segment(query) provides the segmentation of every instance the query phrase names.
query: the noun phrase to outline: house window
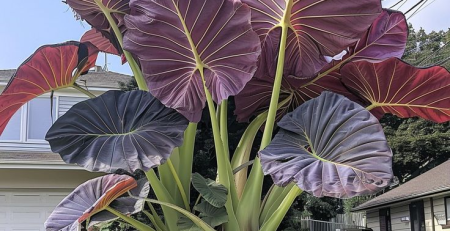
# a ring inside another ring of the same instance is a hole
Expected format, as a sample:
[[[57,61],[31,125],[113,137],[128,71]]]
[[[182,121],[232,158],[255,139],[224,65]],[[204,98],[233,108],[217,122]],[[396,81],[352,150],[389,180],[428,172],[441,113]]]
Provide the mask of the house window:
[[[9,122],[0,138],[0,142],[5,143],[45,143],[45,136],[48,130],[56,119],[56,111],[57,107],[56,102],[56,98],[53,99],[53,108],[48,97],[40,97],[32,100],[21,107],[13,116]]]
[[[390,208],[383,208],[385,209],[380,209],[379,211],[380,227],[380,231],[390,231],[392,230],[391,225],[391,219],[390,212]]]
[[[446,221],[446,225],[450,225],[450,197],[446,197],[445,200],[445,207]]]

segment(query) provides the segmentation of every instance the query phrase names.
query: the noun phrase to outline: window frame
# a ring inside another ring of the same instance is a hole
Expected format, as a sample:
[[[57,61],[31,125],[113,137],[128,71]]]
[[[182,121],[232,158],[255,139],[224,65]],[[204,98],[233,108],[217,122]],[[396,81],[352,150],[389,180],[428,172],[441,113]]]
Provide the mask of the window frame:
[[[450,226],[450,219],[448,219],[450,215],[449,213],[450,211],[447,210],[447,203],[449,203],[450,205],[450,196],[446,196],[445,198],[444,196],[444,202],[445,214],[446,226]]]
[[[21,106],[19,110],[21,114],[20,119],[20,136],[19,140],[0,140],[0,147],[8,147],[23,145],[37,145],[46,147],[50,148],[48,142],[44,139],[28,139],[29,121],[29,104],[30,101]],[[55,112],[53,119],[55,122],[58,117],[59,113],[59,96],[53,95],[53,105]],[[49,99],[50,94],[44,94],[42,95],[35,98],[45,98]]]

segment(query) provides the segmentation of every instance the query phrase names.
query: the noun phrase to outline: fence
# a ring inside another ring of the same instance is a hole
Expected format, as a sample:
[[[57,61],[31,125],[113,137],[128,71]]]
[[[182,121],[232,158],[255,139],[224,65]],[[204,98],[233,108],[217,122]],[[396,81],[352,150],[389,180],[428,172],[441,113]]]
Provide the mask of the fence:
[[[304,219],[300,221],[301,227],[301,231],[357,231],[366,230],[364,226],[361,226],[349,224],[330,222],[321,221],[308,219]]]

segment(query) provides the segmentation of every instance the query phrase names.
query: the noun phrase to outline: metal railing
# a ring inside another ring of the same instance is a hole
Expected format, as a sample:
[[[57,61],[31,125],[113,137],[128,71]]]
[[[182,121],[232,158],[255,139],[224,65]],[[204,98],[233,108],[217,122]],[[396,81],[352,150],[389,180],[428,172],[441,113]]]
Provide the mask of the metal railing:
[[[356,231],[367,230],[365,227],[356,225],[339,223],[322,221],[315,220],[309,219],[303,219],[300,221],[301,227],[301,231]]]

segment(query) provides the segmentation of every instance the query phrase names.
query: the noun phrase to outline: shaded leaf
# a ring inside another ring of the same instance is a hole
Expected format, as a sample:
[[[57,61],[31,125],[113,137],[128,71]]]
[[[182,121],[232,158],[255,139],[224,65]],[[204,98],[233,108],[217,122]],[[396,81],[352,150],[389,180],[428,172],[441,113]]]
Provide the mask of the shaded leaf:
[[[81,102],[75,105],[65,114],[57,120],[46,135],[46,139],[50,144],[53,152],[59,153],[66,163],[78,164],[91,171],[113,172],[119,169],[123,169],[129,172],[133,172],[138,169],[146,171],[165,162],[174,148],[182,144],[184,130],[186,129],[188,122],[185,118],[174,110],[167,108],[149,93],[144,91],[109,91],[96,98]]]
[[[181,231],[203,231],[203,229],[199,227],[190,219],[185,216],[181,215],[177,222],[177,225],[180,230]]]
[[[227,197],[228,191],[226,187],[210,179],[205,179],[204,177],[197,173],[193,173],[192,176],[192,183],[195,189],[201,194],[204,199],[212,205],[219,208],[224,206],[227,200]]]
[[[417,68],[408,64],[397,58],[391,58],[379,63],[373,63],[365,61],[353,62],[344,65],[341,70],[342,80],[346,86],[353,90],[364,100],[365,104],[371,112],[379,118],[386,113],[391,113],[403,118],[413,117],[416,116],[436,122],[445,122],[450,120],[450,75],[449,71],[442,67]]]
[[[27,102],[38,96],[48,92],[72,86],[80,75],[85,74],[90,68],[94,66],[97,58],[98,49],[90,43],[82,43],[72,41],[64,43],[40,46],[26,61],[20,65],[10,80],[0,96],[0,135],[11,118],[19,108]]]
[[[275,184],[284,186],[293,181],[302,189],[318,197],[326,196],[342,198],[374,193],[387,186],[392,178],[392,154],[385,137],[381,126],[372,114],[357,104],[340,95],[329,92],[324,92],[320,96],[305,103],[293,112],[286,115],[278,124],[281,129],[277,134],[271,144],[259,153],[264,173],[271,175]]]
[[[281,29],[282,23],[289,27],[287,42],[284,74],[302,77],[312,77],[328,63],[324,56],[334,57],[358,40],[369,27],[373,21],[381,12],[381,1],[377,0],[344,1],[334,0],[323,1],[311,0],[296,1],[292,0],[262,0],[258,1],[250,0],[242,0],[252,8],[252,27],[258,34],[263,46],[263,51],[257,76],[261,78],[266,74],[274,77],[276,68]]]
[[[79,186],[70,194],[59,203],[54,210],[45,223],[46,230],[52,231],[61,230],[79,230],[81,223],[91,217],[95,220],[96,213],[101,211],[111,204],[114,200],[128,191],[138,186],[137,182],[132,177],[124,175],[117,175],[113,174],[100,177],[87,181]],[[121,203],[117,208],[119,211],[129,215],[128,211],[135,211],[135,207],[138,200],[134,200],[129,203]],[[146,184],[147,189],[143,190],[148,192],[148,184]]]
[[[204,201],[194,207],[196,211],[200,212],[199,217],[204,221],[210,225],[211,227],[215,227],[227,222],[228,222],[228,215],[225,207],[221,207],[219,208],[214,206],[206,201]]]
[[[204,0],[178,1],[167,0],[157,1],[134,0],[130,2],[131,14],[126,16],[125,20],[128,30],[124,38],[124,48],[138,56],[145,77],[151,92],[167,106],[175,109],[184,115],[191,121],[199,122],[206,98],[202,78],[214,101],[218,103],[232,95],[238,94],[255,73],[257,59],[260,53],[260,44],[256,34],[251,28],[250,21],[250,9],[239,1],[219,0],[212,1]]]
[[[88,31],[81,37],[80,41],[83,42],[90,42],[99,49],[99,51],[115,55],[119,55],[123,52],[119,52],[117,48],[120,50],[120,46],[118,46],[118,44],[114,45],[111,43],[109,39],[105,37],[102,33],[98,31],[94,28],[92,28],[92,29]]]
[[[345,96],[354,101],[358,101],[358,97],[354,96],[340,81],[340,74],[336,72],[331,72],[331,73],[316,80],[310,80],[290,78],[283,78],[280,92],[279,103],[286,99],[290,100],[277,111],[277,121],[283,117],[287,113],[292,111],[305,102],[318,96],[324,91],[331,91]],[[236,108],[234,112],[237,116],[237,120],[241,122],[246,122],[253,116],[258,115],[269,108],[272,91],[274,82],[274,78],[267,78],[261,79],[257,78],[253,78],[235,98]]]

